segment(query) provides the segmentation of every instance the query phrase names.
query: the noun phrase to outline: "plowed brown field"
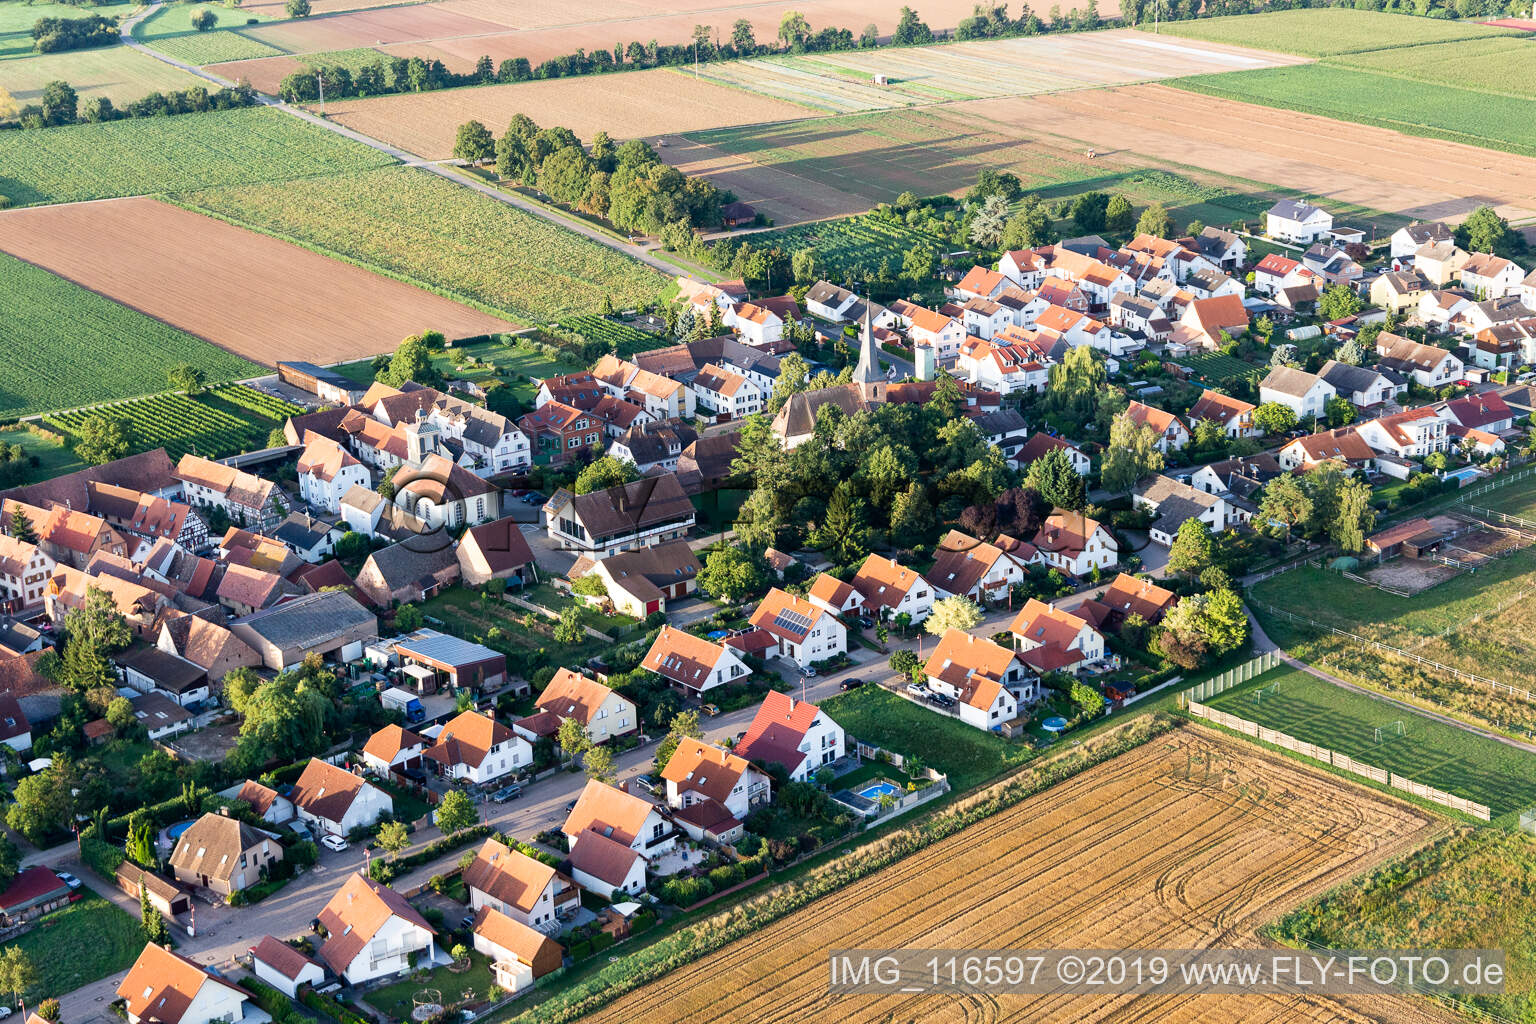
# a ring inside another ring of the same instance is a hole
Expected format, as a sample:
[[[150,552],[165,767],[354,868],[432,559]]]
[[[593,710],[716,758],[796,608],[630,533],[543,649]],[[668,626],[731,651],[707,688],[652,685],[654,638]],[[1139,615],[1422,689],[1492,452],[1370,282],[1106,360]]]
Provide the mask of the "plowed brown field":
[[[1052,136],[1145,166],[1175,163],[1217,170],[1231,176],[1284,185],[1298,194],[1340,200],[1424,220],[1461,217],[1477,206],[1489,202],[1513,221],[1536,216],[1536,159],[1316,116],[1194,94],[1157,84],[967,102],[950,105],[949,112],[1036,135]]]
[[[1187,948],[1253,946],[1256,926],[1320,891],[1426,840],[1437,826],[1427,813],[1194,727],[1160,737],[903,860],[607,1006],[586,1020],[616,1024],[667,1022],[754,1024],[799,1021],[863,1024],[1003,1021],[1189,1024],[1284,1024],[1288,1022],[1412,1024],[1449,1019],[1427,1005],[1400,999],[1339,999],[1267,996],[1131,997],[893,995],[828,997],[828,952],[832,948]]]
[[[276,239],[147,198],[129,199],[29,208],[0,213],[0,249],[98,293],[258,363],[271,365],[280,360],[337,361],[389,352],[402,337],[432,328],[454,338],[509,331],[514,325],[438,295]]]

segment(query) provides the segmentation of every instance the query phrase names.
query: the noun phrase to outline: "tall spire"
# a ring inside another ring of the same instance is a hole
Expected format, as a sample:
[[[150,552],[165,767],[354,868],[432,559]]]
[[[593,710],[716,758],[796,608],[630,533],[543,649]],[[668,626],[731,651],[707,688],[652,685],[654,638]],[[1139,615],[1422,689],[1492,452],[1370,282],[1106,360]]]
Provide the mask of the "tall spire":
[[[864,314],[860,342],[860,356],[851,380],[859,387],[862,397],[867,401],[883,401],[883,389],[885,381],[881,373],[871,325],[870,299],[865,298],[864,303]]]

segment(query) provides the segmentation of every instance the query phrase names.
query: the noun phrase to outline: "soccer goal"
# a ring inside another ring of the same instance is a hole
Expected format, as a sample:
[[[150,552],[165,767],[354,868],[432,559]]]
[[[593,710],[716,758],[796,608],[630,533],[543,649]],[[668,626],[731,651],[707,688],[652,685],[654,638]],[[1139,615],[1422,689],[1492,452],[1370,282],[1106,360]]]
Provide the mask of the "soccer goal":
[[[1376,727],[1374,731],[1374,743],[1380,744],[1394,738],[1402,737],[1405,733],[1403,721],[1399,720],[1386,725]]]
[[[1272,700],[1278,695],[1280,685],[1278,681],[1268,686],[1256,690],[1253,695],[1256,703],[1261,705],[1264,699],[1267,697]]]

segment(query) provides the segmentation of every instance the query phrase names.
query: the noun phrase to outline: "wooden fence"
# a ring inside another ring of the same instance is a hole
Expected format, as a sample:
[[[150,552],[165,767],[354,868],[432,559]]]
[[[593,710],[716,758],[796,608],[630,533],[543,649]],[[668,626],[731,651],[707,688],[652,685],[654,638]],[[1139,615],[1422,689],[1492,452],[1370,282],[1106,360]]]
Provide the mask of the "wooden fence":
[[[1190,714],[1222,727],[1296,753],[1355,775],[1469,815],[1483,821],[1491,820],[1489,807],[1354,759],[1349,756],[1259,725],[1254,722],[1215,709],[1191,699],[1186,706]]]

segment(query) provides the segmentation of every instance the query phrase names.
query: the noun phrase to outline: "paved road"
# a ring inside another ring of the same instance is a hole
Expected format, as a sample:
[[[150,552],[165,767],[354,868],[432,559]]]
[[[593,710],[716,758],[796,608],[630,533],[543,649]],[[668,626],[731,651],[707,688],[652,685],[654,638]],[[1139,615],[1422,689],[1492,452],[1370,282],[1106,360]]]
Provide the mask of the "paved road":
[[[655,256],[645,247],[621,241],[577,219],[495,187],[462,173],[454,166],[430,160],[334,122],[277,98],[258,92],[259,102],[390,156],[408,166],[421,168],[460,186],[471,189],[495,200],[551,222],[631,257],[671,277],[682,275],[704,279],[713,276],[707,270],[680,257],[675,257],[693,269],[691,273]],[[132,29],[161,6],[162,0],[158,0],[121,24],[120,35],[125,45],[220,87],[233,87],[236,83],[196,66],[159,52],[132,37]]]

